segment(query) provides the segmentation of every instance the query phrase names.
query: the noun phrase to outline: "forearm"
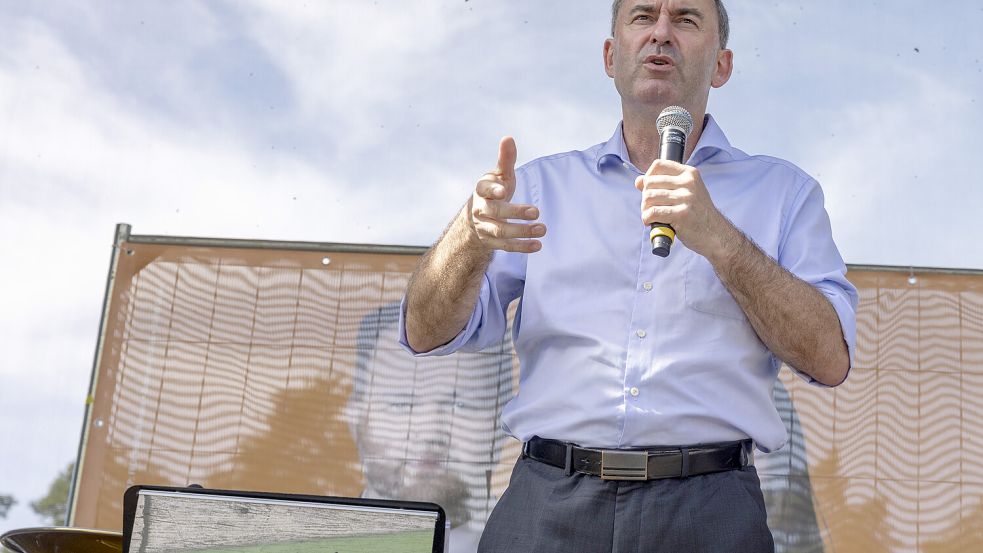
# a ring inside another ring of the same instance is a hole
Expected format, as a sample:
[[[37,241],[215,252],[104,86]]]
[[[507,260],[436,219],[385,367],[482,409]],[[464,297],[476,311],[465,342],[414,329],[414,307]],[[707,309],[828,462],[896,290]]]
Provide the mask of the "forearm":
[[[727,247],[710,259],[720,279],[745,312],[752,326],[764,344],[783,361],[826,385],[833,386],[840,384],[846,377],[850,365],[849,354],[838,316],[829,300],[818,290],[786,270],[737,229],[733,227],[733,235],[726,240]]]
[[[406,297],[406,334],[411,349],[420,352],[429,351],[450,341],[466,326],[479,296],[482,279],[492,257],[492,252],[483,245],[475,233],[468,216],[470,201],[453,220],[437,243],[425,254],[409,282]]]

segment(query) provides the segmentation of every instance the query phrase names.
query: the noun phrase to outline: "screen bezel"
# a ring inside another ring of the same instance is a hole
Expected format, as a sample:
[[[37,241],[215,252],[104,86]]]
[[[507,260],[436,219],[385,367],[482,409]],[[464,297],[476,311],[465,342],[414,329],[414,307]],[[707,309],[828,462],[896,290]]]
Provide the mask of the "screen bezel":
[[[251,491],[214,489],[199,487],[188,487],[136,485],[130,487],[124,492],[123,503],[123,553],[128,553],[140,491],[165,492],[211,496],[221,496],[251,499],[328,504],[332,505],[414,511],[433,512],[436,516],[432,553],[443,553],[444,549],[446,517],[443,508],[434,503],[393,500],[357,498]]]

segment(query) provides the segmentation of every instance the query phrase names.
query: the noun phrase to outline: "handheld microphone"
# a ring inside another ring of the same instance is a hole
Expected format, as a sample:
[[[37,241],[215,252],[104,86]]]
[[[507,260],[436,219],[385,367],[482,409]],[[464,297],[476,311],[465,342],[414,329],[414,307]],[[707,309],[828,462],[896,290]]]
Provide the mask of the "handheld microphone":
[[[669,106],[663,110],[657,120],[657,130],[660,135],[661,142],[659,158],[682,163],[686,145],[686,141],[693,128],[693,118],[687,110],[678,106]],[[676,234],[671,225],[662,223],[652,223],[650,233],[653,254],[662,257],[668,256]]]

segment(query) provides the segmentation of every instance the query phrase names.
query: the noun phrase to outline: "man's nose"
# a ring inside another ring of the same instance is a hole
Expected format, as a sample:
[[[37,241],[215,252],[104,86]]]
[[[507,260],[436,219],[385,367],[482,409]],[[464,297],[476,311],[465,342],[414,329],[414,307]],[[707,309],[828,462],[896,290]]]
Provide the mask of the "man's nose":
[[[658,44],[668,44],[672,43],[672,30],[671,18],[668,13],[662,12],[659,16],[652,28],[651,42]]]

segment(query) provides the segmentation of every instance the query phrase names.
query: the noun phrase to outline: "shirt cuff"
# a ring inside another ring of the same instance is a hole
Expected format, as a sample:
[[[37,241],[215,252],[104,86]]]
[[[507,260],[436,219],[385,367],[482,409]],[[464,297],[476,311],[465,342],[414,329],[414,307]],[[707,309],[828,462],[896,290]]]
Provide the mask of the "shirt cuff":
[[[856,311],[847,294],[834,286],[815,284],[816,288],[826,297],[833,307],[839,319],[844,340],[848,349],[850,365],[844,380],[848,377],[854,363],[856,342]],[[811,376],[791,366],[786,364],[793,373],[797,375],[811,385],[822,388],[831,388],[834,387],[820,382]]]
[[[429,351],[419,352],[413,349],[408,342],[405,325],[406,315],[406,297],[404,296],[400,304],[398,329],[399,333],[399,344],[415,357],[443,356],[456,352],[469,342],[480,326],[483,314],[483,306],[489,302],[490,293],[487,278],[482,281],[478,300],[468,322],[462,330],[450,341]]]

